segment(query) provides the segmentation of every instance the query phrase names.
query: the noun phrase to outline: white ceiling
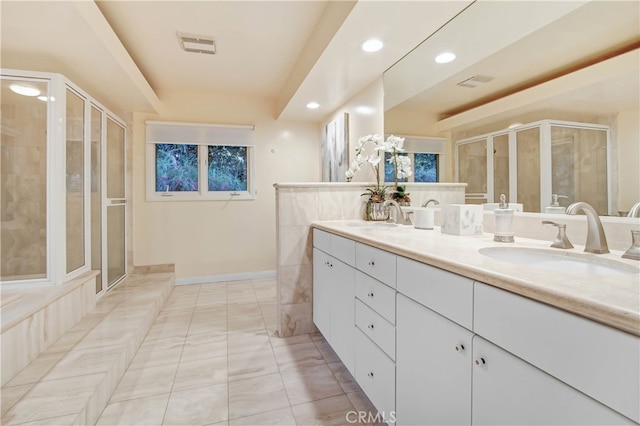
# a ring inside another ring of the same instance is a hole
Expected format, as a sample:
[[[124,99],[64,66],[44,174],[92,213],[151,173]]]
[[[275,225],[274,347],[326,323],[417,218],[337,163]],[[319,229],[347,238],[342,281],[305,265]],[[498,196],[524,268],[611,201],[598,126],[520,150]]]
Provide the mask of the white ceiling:
[[[173,91],[224,93],[269,98],[274,101],[274,117],[297,120],[320,121],[376,79],[420,42],[437,31],[472,1],[273,1],[45,1],[39,2],[2,0],[0,4],[1,67],[63,73],[115,112],[157,112],[165,93]],[[617,15],[614,8],[608,7],[586,26],[575,28],[566,23],[555,27],[555,33],[524,37],[521,44],[510,43],[489,59],[478,59],[434,82],[427,92],[411,100],[407,108],[430,108],[431,113],[442,115],[470,105],[501,90],[496,83],[470,95],[469,89],[462,89],[460,97],[450,90],[451,83],[461,76],[478,72],[504,77],[503,84],[513,87],[549,72],[548,58],[556,58],[562,49],[569,49],[576,58],[589,54],[589,48],[605,49],[614,41],[607,38],[628,39],[630,30],[638,40],[638,13]],[[178,44],[176,31],[214,36],[218,52],[215,56],[183,52]],[[384,40],[385,48],[376,54],[366,54],[359,49],[360,43],[371,36]],[[465,28],[454,32],[461,43],[459,57],[464,57],[464,47],[473,49],[472,43],[463,42],[474,34]],[[516,10],[499,15],[505,25],[512,25],[518,14]],[[322,105],[315,112],[305,108],[306,103],[313,100]],[[615,26],[605,19],[611,14],[618,16]],[[480,5],[494,2],[478,1],[460,16]],[[485,16],[475,20],[478,25],[487,20]],[[585,2],[567,2],[576,7]],[[627,2],[637,7],[638,1]]]

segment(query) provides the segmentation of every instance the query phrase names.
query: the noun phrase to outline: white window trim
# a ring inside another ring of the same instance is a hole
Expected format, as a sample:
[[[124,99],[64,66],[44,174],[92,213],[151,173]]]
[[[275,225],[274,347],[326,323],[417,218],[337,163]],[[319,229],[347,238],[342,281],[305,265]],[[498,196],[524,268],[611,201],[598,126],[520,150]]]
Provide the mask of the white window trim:
[[[253,140],[254,126],[232,125],[222,125],[193,123],[146,121],[146,201],[209,201],[252,200],[256,199],[254,166],[255,162]],[[167,144],[165,143],[198,145],[198,170],[199,180],[198,191],[156,191],[155,161],[156,149],[156,144]],[[208,146],[242,146],[247,148],[247,191],[209,191],[207,183],[208,179],[207,170]]]

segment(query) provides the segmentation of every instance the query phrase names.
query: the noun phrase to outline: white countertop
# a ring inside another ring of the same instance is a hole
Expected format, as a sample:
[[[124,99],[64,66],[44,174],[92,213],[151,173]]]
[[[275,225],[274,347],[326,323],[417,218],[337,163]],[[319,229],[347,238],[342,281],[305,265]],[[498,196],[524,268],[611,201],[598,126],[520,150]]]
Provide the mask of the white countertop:
[[[314,221],[311,226],[418,261],[453,272],[579,315],[636,335],[640,336],[640,274],[608,276],[598,276],[574,273],[554,272],[494,259],[479,253],[479,249],[486,247],[520,247],[555,250],[550,248],[551,242],[515,237],[515,243],[498,243],[493,241],[493,233],[471,236],[459,236],[442,234],[438,226],[433,230],[421,230],[408,226],[387,227],[359,226],[364,221]],[[577,246],[569,251],[588,257],[596,256],[600,259],[609,259],[627,264],[640,270],[640,262],[621,258],[622,252],[613,251],[609,254],[595,255],[582,252],[584,246]]]

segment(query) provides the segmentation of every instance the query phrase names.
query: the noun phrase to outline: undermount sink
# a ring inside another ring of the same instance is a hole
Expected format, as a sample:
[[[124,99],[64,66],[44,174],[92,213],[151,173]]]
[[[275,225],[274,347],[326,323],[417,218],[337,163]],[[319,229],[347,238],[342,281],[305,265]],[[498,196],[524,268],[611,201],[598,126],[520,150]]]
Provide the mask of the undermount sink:
[[[538,269],[542,269],[551,271],[575,273],[594,275],[623,275],[636,274],[640,273],[640,268],[610,259],[596,257],[596,255],[582,254],[571,252],[528,248],[512,247],[487,247],[479,250],[479,253],[491,258]]]

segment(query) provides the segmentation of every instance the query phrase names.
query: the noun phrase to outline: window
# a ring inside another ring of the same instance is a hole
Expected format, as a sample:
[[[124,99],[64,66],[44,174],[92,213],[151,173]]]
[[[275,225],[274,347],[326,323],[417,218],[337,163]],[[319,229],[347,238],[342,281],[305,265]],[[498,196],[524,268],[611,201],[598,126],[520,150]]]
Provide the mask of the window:
[[[198,124],[154,122],[147,122],[147,201],[253,199],[253,126],[229,126]]]
[[[412,176],[404,179],[398,180],[398,182],[438,182],[441,171],[439,165],[442,163],[441,158],[445,151],[445,139],[437,138],[409,137],[405,136],[404,148],[407,152],[403,155],[411,156],[411,162]],[[385,164],[384,168],[385,178],[385,182],[394,182],[394,164],[388,161],[391,157],[391,153],[385,153]]]

